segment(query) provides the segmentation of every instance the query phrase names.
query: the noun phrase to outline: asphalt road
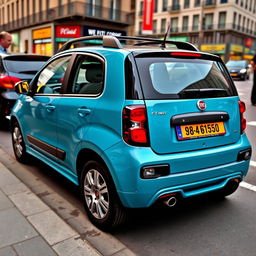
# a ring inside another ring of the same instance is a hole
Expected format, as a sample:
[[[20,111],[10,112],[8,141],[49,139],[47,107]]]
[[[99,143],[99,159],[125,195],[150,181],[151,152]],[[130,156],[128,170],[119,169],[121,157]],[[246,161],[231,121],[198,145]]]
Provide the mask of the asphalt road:
[[[207,197],[203,197],[191,199],[181,202],[177,207],[170,209],[159,206],[148,209],[132,211],[130,220],[126,226],[112,234],[113,235],[139,256],[203,256],[207,255],[230,256],[251,256],[256,255],[256,193],[252,190],[240,187],[238,191],[223,201],[216,201]],[[42,163],[35,162],[25,167],[32,173],[47,184],[57,193],[79,209],[83,208],[81,202],[78,198],[77,188]],[[250,106],[250,96],[252,80],[248,81],[239,81],[235,82],[241,99],[246,103],[247,110],[246,114],[247,122],[247,134],[253,148],[256,148],[255,142],[256,126],[256,107]],[[9,154],[13,156],[9,131],[0,131],[0,146]],[[256,152],[253,151],[251,166],[249,173],[245,180],[246,184],[250,184],[256,187]]]

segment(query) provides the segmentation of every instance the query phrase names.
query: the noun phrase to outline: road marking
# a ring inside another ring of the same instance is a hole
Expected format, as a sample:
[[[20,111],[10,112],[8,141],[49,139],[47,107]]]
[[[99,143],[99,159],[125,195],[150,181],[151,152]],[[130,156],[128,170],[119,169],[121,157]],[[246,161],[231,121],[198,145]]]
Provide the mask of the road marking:
[[[252,191],[256,192],[256,186],[250,184],[246,182],[242,181],[242,183],[241,181],[239,185],[242,187]]]
[[[250,166],[256,167],[256,161],[252,161],[251,159],[250,164]]]
[[[249,121],[251,122],[247,122],[247,125],[256,126],[256,121]]]
[[[246,182],[242,181],[239,185],[242,187],[252,191],[256,192],[256,186],[254,185],[252,185]],[[250,164],[250,166],[255,167],[256,167],[256,161],[252,161],[251,159]]]

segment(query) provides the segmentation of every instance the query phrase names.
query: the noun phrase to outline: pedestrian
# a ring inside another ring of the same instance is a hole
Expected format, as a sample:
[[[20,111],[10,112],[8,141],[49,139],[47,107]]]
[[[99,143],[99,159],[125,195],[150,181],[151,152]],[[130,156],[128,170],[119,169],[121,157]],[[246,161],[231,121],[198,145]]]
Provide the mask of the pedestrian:
[[[253,72],[253,85],[251,95],[251,104],[255,106],[256,106],[256,54],[251,61],[252,68]]]
[[[12,43],[12,37],[10,33],[3,31],[1,32],[0,33],[0,53],[7,53],[7,50]]]

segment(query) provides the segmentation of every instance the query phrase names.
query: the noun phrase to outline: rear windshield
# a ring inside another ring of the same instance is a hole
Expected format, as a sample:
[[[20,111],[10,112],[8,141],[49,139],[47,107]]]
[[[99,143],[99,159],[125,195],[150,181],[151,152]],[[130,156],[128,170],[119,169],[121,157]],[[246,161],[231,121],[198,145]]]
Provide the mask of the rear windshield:
[[[20,73],[20,74],[24,73],[29,74],[27,73],[35,74],[49,58],[45,56],[29,56],[23,55],[25,56],[15,56],[13,57],[11,56],[7,58],[4,58],[4,64],[7,71],[7,72]]]
[[[207,98],[224,97],[238,95],[222,63],[213,60],[199,59],[189,59],[166,57],[162,58],[150,57],[137,57],[136,60],[142,85],[144,96],[147,99],[166,99]]]
[[[245,62],[247,61],[228,61],[226,64],[227,67],[245,67],[247,63]]]

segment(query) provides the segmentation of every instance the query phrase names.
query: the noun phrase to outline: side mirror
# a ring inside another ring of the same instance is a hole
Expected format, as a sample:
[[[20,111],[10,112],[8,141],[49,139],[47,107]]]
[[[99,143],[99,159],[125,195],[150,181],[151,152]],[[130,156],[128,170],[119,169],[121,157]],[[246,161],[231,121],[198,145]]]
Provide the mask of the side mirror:
[[[19,94],[23,94],[28,92],[28,87],[29,89],[28,84],[28,82],[26,81],[19,81],[21,82],[17,82],[15,85],[15,92]]]

